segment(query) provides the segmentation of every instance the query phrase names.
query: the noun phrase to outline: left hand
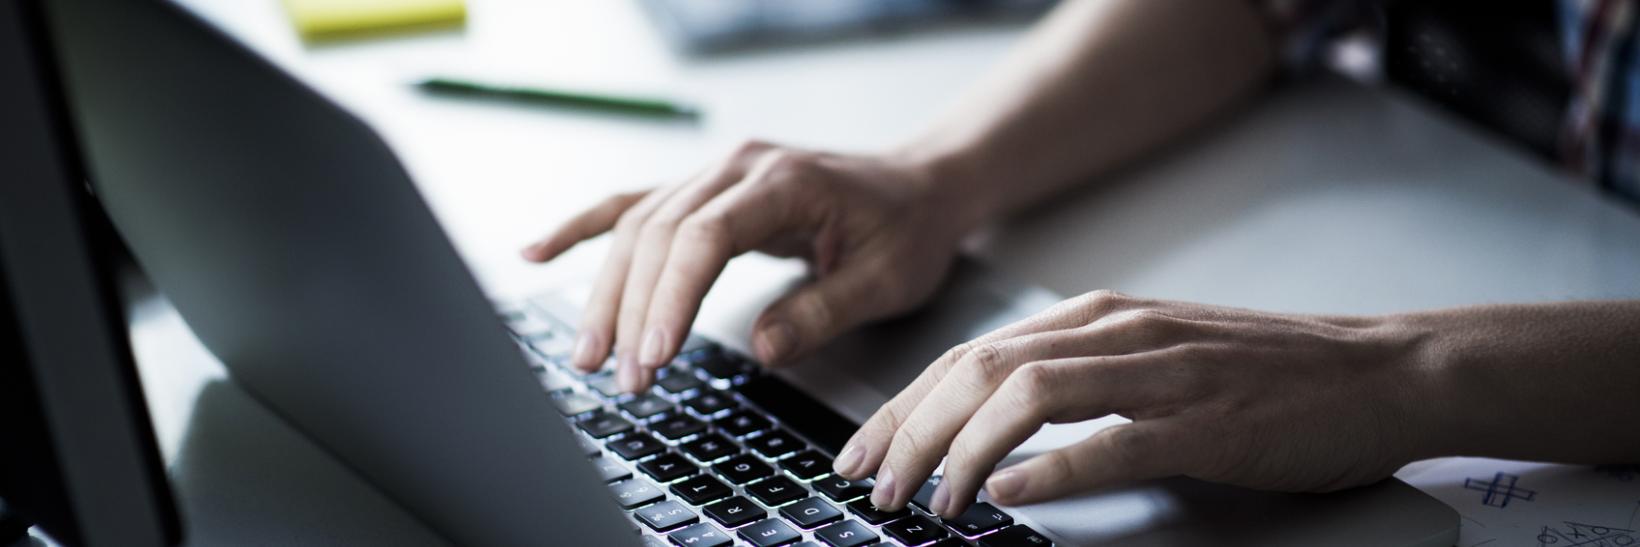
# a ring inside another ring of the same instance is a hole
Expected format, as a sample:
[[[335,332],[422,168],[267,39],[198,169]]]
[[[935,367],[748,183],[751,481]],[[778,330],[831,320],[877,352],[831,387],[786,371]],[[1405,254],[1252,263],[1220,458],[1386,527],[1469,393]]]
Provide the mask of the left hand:
[[[1335,317],[1280,314],[1185,303],[1143,300],[1101,291],[1071,299],[1027,319],[950,350],[879,411],[854,435],[836,460],[836,472],[851,479],[877,474],[872,503],[887,510],[903,507],[944,458],[944,478],[932,499],[931,509],[948,519],[968,508],[983,484],[992,499],[1006,505],[1028,504],[1136,480],[1181,475],[1251,488],[1286,491],[1330,491],[1377,481],[1425,454],[1433,419],[1418,413],[1433,381],[1419,358],[1429,337],[1393,317]],[[1083,421],[1116,413],[1135,421],[1105,429],[1076,444],[1049,452],[991,474],[998,462],[1045,424]]]

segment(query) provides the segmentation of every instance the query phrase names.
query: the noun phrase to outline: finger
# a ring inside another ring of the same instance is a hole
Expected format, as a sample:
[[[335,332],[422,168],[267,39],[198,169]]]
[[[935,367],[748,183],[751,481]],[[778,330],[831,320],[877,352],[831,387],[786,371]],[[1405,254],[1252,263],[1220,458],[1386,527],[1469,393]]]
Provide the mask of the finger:
[[[1180,416],[1117,425],[1104,429],[1076,444],[1048,452],[1002,470],[987,481],[985,489],[993,500],[1004,505],[1017,506],[1060,498],[1071,494],[1107,488],[1130,482],[1190,473],[1193,458],[1203,450],[1194,441]]]
[[[650,190],[615,194],[589,209],[580,213],[560,226],[546,237],[526,247],[521,253],[524,259],[533,262],[544,262],[549,261],[580,242],[612,230],[620,216],[650,192]]]
[[[775,179],[794,176],[801,171],[780,167],[781,158],[775,157],[769,161],[761,162],[746,176],[746,182],[725,191],[680,224],[672,244],[673,251],[657,284],[645,324],[647,353],[653,348],[663,362],[676,352],[706,293],[731,258],[758,246],[787,232],[806,231],[824,215],[806,186]],[[654,348],[647,347],[650,341],[656,343]]]
[[[755,353],[766,366],[777,367],[812,350],[843,332],[861,324],[881,317],[898,308],[897,297],[886,295],[880,284],[880,269],[855,263],[798,287],[767,307],[754,324],[752,339]]]
[[[769,154],[757,146],[749,146],[713,171],[706,173],[687,184],[665,202],[646,220],[636,247],[617,322],[617,352],[619,365],[624,371],[620,384],[624,390],[635,393],[647,389],[654,377],[654,371],[668,362],[673,352],[664,351],[668,336],[680,346],[685,328],[664,332],[649,332],[645,325],[653,294],[670,256],[674,254],[674,236],[680,223],[729,188],[754,175],[756,163]]]
[[[1128,409],[1172,406],[1195,395],[1196,385],[1189,381],[1180,381],[1178,360],[1189,353],[1171,349],[1116,356],[1080,357],[1034,362],[1018,368],[963,426],[952,443],[945,464],[944,477],[932,499],[930,509],[951,519],[971,505],[984,480],[1005,456],[1047,423],[1062,423],[1096,418]]]
[[[1076,394],[1073,383],[1038,383],[1059,368],[1044,363],[1065,358],[1126,354],[1167,345],[1174,339],[1187,335],[1184,324],[1162,319],[1148,312],[1126,311],[1110,314],[1082,327],[1032,334],[994,342],[973,349],[954,365],[928,397],[916,406],[893,436],[880,469],[873,501],[880,507],[897,508],[904,504],[953,447],[952,442],[982,407],[1002,399],[1004,405],[1022,405],[1015,410],[1030,411],[1048,402],[1043,399]],[[1028,430],[1018,431],[1026,436],[1042,423],[1029,414],[1019,416],[1030,422]],[[1077,378],[1052,378],[1069,382]]]
[[[671,190],[651,191],[622,214],[615,227],[614,239],[594,284],[592,292],[584,308],[577,332],[577,339],[571,359],[572,366],[589,373],[601,367],[611,350],[619,300],[627,278],[636,231],[642,220]]]
[[[685,219],[697,213],[700,208],[733,186],[750,177],[752,166],[763,157],[774,153],[757,144],[736,154],[718,167],[695,178],[648,219],[641,233],[633,269],[634,279],[628,284],[628,305],[622,312],[620,323],[623,333],[630,329],[636,362],[645,370],[645,377],[651,376],[648,372],[664,366],[676,352],[688,330],[689,323],[657,325],[650,320],[656,300],[655,294],[663,279],[673,270],[673,257],[694,261],[689,255],[693,249],[679,247],[679,229]],[[705,281],[708,285],[717,275],[713,271]]]
[[[1087,324],[1103,315],[1143,304],[1138,300],[1108,291],[1097,291],[1062,301],[1041,312],[1003,327],[949,350],[931,364],[916,379],[869,418],[845,445],[834,462],[834,471],[845,478],[856,479],[863,478],[879,468],[893,435],[912,411],[944,377],[952,366],[973,350],[993,342],[1030,333],[1059,330]]]

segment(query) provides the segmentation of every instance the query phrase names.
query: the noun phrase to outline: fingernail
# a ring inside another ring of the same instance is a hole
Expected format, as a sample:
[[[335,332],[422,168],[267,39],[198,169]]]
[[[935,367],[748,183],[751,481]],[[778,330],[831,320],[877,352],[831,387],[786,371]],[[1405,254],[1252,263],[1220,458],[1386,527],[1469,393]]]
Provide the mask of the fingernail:
[[[887,508],[894,500],[895,479],[891,469],[885,467],[878,472],[875,486],[871,495],[871,501],[874,507],[879,508]]]
[[[583,332],[577,336],[577,340],[575,346],[571,359],[572,365],[581,369],[588,369],[598,362],[598,358],[594,354],[596,350],[595,346],[597,341],[595,335]]]
[[[649,330],[646,336],[640,352],[640,363],[647,368],[658,368],[665,359],[664,353],[668,344],[666,332],[663,328],[655,327]]]
[[[789,323],[782,321],[772,321],[764,326],[759,332],[758,339],[760,358],[766,363],[776,362],[785,358],[795,349],[796,339],[794,330]]]
[[[930,510],[937,515],[945,516],[949,508],[948,507],[950,496],[946,483],[943,481],[937,485],[933,494],[930,500]]]
[[[989,495],[996,501],[1007,503],[1017,498],[1022,492],[1025,481],[1023,474],[1017,471],[1005,470],[990,478],[987,482],[985,487]]]
[[[845,447],[842,452],[834,462],[834,472],[840,475],[847,476],[852,476],[863,459],[863,449],[855,443],[850,442]]]

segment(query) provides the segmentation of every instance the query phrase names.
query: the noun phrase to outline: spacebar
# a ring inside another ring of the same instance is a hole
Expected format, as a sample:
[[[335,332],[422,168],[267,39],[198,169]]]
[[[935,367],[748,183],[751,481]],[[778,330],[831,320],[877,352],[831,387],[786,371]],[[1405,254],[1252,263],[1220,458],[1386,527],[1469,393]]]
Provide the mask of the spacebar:
[[[856,424],[809,395],[771,374],[759,374],[734,389],[746,399],[759,407],[800,435],[806,437],[834,457],[858,428]]]

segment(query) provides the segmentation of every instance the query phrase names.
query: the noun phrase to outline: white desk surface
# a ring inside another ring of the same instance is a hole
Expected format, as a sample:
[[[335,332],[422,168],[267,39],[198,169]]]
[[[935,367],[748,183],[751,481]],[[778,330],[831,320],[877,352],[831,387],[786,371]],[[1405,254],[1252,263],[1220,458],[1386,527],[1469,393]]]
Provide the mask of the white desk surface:
[[[322,45],[303,45],[274,0],[182,0],[189,6],[364,117],[392,144],[485,288],[500,296],[524,295],[591,274],[603,245],[590,245],[547,267],[516,261],[516,249],[569,214],[611,192],[678,180],[748,136],[839,150],[872,150],[910,136],[1005,52],[1022,25],[970,27],[702,60],[678,59],[664,45],[633,1],[469,0],[471,17],[463,29]],[[1079,192],[1002,227],[979,248],[979,255],[1004,273],[1067,295],[1105,287],[1145,295],[1285,311],[1368,313],[1490,302],[1640,297],[1640,210],[1618,205],[1394,94],[1329,80],[1287,91],[1158,160],[1125,171],[1107,190]],[[163,301],[151,298],[132,309],[134,341],[159,436],[189,521],[190,543],[415,543],[429,539],[425,529],[221,379],[224,373]],[[1466,517],[1459,545],[1524,544],[1591,533],[1620,534],[1639,526],[1640,484],[1636,472],[1450,458],[1413,464],[1398,475],[1455,507]],[[434,73],[495,75],[525,81],[658,91],[695,98],[708,113],[700,124],[655,121],[423,96],[408,83]],[[1497,507],[1464,480],[1508,472],[1539,495]],[[239,491],[294,480],[303,504],[234,494]],[[753,257],[732,265],[729,275],[747,278],[791,269],[789,264]],[[705,316],[752,305],[714,292]]]

